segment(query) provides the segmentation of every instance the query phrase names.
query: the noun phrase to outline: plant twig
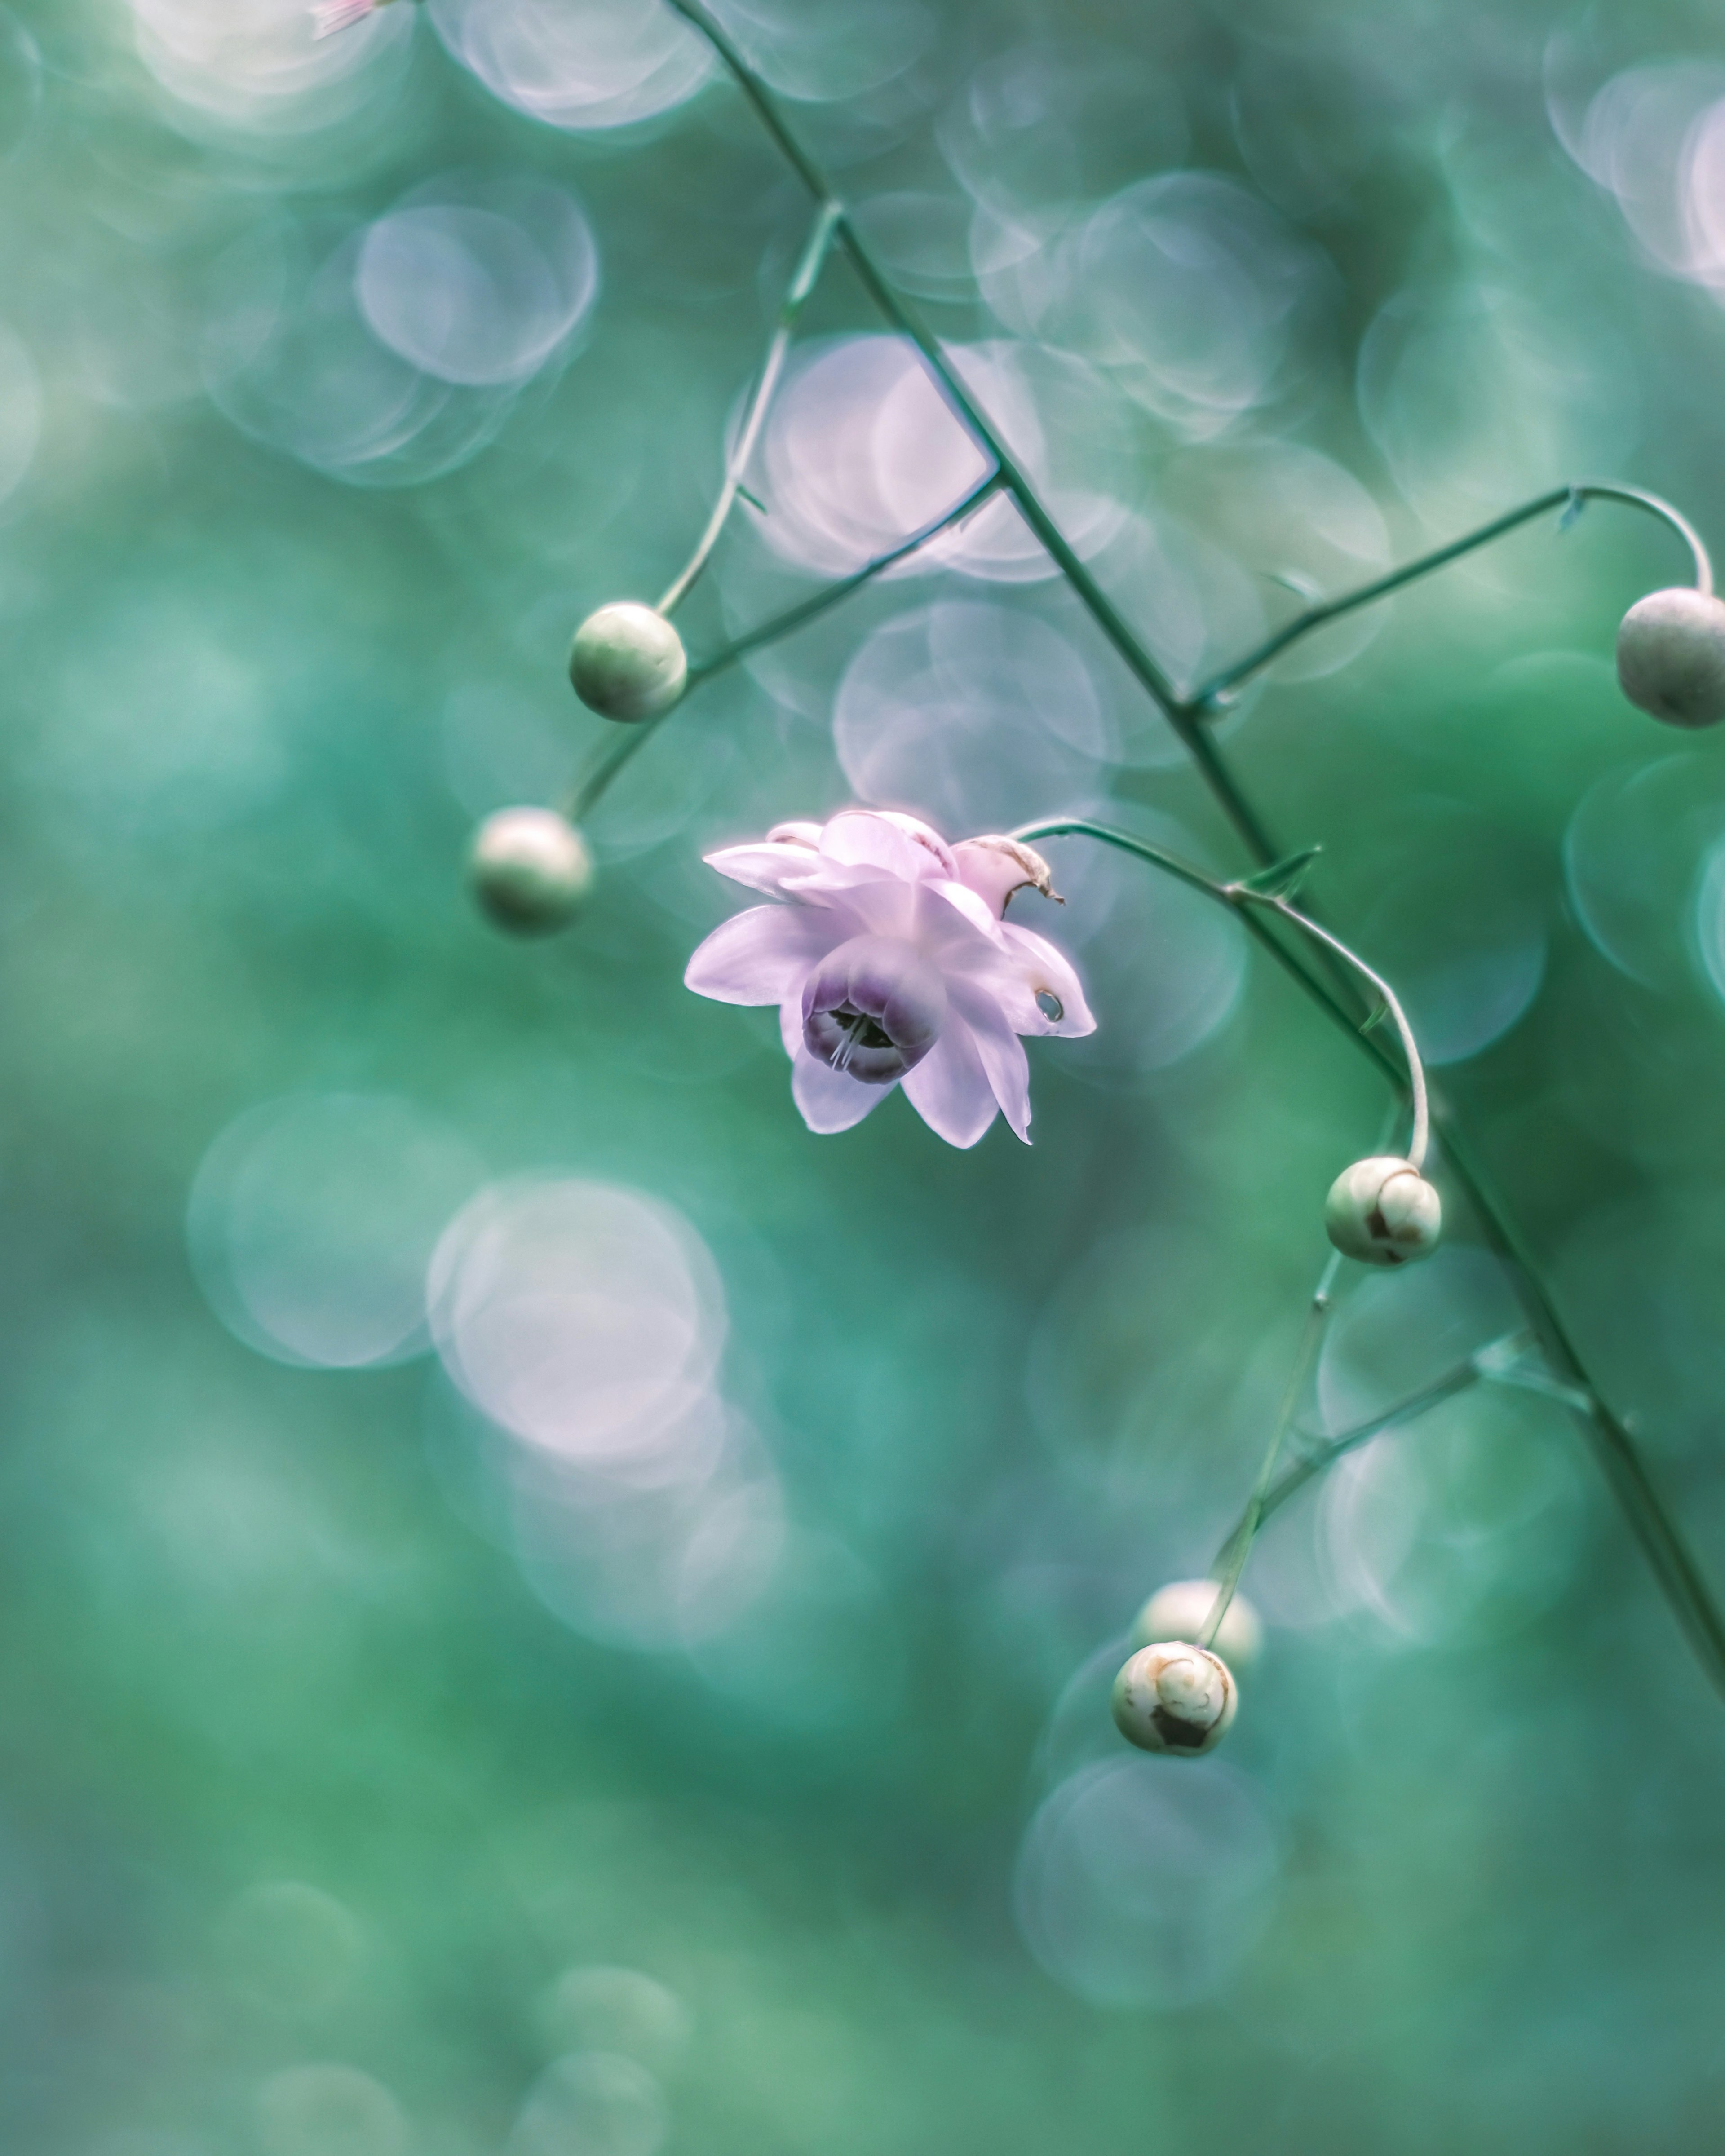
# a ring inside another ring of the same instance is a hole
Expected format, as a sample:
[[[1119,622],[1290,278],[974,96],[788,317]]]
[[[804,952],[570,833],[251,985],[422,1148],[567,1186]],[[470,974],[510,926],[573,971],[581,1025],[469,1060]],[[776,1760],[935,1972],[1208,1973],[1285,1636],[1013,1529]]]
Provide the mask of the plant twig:
[[[1197,1644],[1209,1650],[1237,1590],[1251,1548],[1265,1512],[1266,1502],[1285,1437],[1291,1426],[1332,1306],[1331,1291],[1341,1262],[1339,1252],[1328,1260],[1309,1306],[1300,1342],[1256,1479],[1240,1518],[1213,1567],[1218,1590]]]
[[[1000,488],[1002,482],[999,473],[990,473],[957,504],[882,556],[727,644],[691,667],[684,695],[674,706],[650,719],[611,732],[621,738],[607,738],[565,801],[562,813],[578,824],[586,818],[616,777],[660,725],[682,708],[692,690],[756,649],[783,637],[841,602],[856,590],[957,525]]]
[[[1646,1468],[1631,1433],[1597,1392],[1575,1343],[1465,1135],[1440,1104],[1432,1104],[1430,1122],[1442,1144],[1447,1168],[1467,1194],[1488,1244],[1503,1264],[1548,1363],[1571,1390],[1571,1400],[1611,1490],[1710,1682],[1725,1697],[1725,1619]],[[1235,908],[1260,941],[1338,1026],[1394,1083],[1411,1088],[1410,1081],[1372,1032],[1362,1032],[1330,983],[1301,965],[1260,921],[1244,885],[1226,886],[1150,843],[1086,819],[1061,819],[1024,827],[1013,835],[1029,842],[1060,835],[1084,835],[1122,849]]]
[[[1611,1488],[1714,1688],[1725,1697],[1725,1620],[1655,1488],[1630,1433],[1599,1398],[1567,1327],[1462,1133],[1440,1110],[1433,1117],[1452,1171],[1471,1198],[1488,1241],[1502,1258],[1548,1358],[1592,1404],[1583,1417]],[[1269,867],[1284,856],[1189,701],[1177,697],[1167,676],[1097,585],[990,421],[978,406],[931,335],[901,301],[840,205],[836,226],[838,241],[885,318],[916,346],[951,409],[992,460],[1030,526],[1109,641],[1168,719],[1256,865]],[[819,206],[839,203],[835,192],[783,121],[773,96],[700,0],[667,0],[714,47],[790,167]],[[1360,1032],[1342,989],[1300,966],[1260,922],[1260,936],[1382,1068],[1394,1068],[1373,1033]],[[1649,506],[1651,500],[1621,488],[1612,495]],[[1565,488],[1543,506],[1569,500],[1574,490]],[[1709,577],[1703,552],[1697,555],[1697,574]]]
[[[744,422],[729,459],[721,489],[707,524],[687,564],[659,601],[655,610],[668,618],[700,575],[717,542],[736,501],[788,353],[796,318],[814,288],[831,247],[839,215],[836,204],[827,203],[819,211],[811,234],[790,280]]]
[[[1611,483],[1583,482],[1549,491],[1445,546],[1333,600],[1315,603],[1240,660],[1217,673],[1185,700],[1194,715],[1217,716],[1225,694],[1264,668],[1292,644],[1322,627],[1461,558],[1555,508],[1571,516],[1589,499],[1608,500],[1640,508],[1663,521],[1684,540],[1692,554],[1697,589],[1706,594],[1713,589],[1713,572],[1707,548],[1696,531],[1672,505],[1644,490]]]

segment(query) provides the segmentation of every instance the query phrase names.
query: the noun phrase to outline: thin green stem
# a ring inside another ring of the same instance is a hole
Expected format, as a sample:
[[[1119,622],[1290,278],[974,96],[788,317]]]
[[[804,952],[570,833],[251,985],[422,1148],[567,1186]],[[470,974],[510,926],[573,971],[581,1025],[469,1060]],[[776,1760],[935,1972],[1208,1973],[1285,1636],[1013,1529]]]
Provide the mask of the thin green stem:
[[[1503,1264],[1552,1370],[1579,1396],[1574,1405],[1611,1490],[1710,1682],[1725,1697],[1725,1619],[1646,1468],[1631,1433],[1599,1395],[1574,1341],[1472,1147],[1440,1102],[1433,1102],[1430,1116],[1451,1175],[1467,1194],[1487,1242]],[[1152,844],[1086,819],[1056,819],[1025,827],[1012,834],[1027,842],[1061,835],[1084,835],[1120,848],[1235,908],[1261,942],[1339,1027],[1397,1085],[1405,1085],[1408,1077],[1372,1033],[1362,1032],[1331,983],[1302,966],[1241,899],[1244,886],[1224,885]]]
[[[1222,882],[1153,843],[1086,818],[1050,819],[1017,829],[1011,836],[1026,843],[1065,835],[1083,836],[1123,850],[1212,897],[1234,911],[1259,942],[1352,1038],[1360,1042],[1390,1081],[1411,1098],[1415,1096],[1414,1071],[1420,1071],[1418,1098],[1425,1101],[1423,1075],[1416,1050],[1407,1065],[1397,1062],[1370,1032],[1362,1032],[1354,1016],[1328,981],[1302,963],[1282,941],[1271,932],[1255,909],[1261,906],[1300,929],[1302,936],[1341,957],[1348,968],[1367,978],[1397,1014],[1401,1008],[1384,981],[1345,945],[1292,907],[1240,882]],[[1412,1049],[1413,1036],[1403,1014],[1398,1017],[1405,1049]]]
[[[1242,658],[1211,678],[1185,701],[1194,715],[1214,716],[1225,694],[1264,668],[1292,644],[1329,623],[1382,598],[1557,508],[1572,515],[1589,499],[1609,500],[1640,508],[1661,519],[1683,539],[1692,553],[1697,588],[1706,594],[1713,589],[1713,572],[1707,548],[1697,531],[1672,505],[1644,490],[1609,483],[1584,482],[1549,491],[1448,544],[1336,599],[1313,604]]]
[[[1407,1070],[1412,1107],[1412,1130],[1405,1158],[1417,1172],[1423,1168],[1428,1143],[1428,1093],[1423,1064],[1404,1009],[1389,983],[1337,937],[1292,906],[1284,896],[1257,892],[1245,885],[1237,885],[1241,902],[1265,906],[1336,953],[1374,989],[1397,1028]]]
[[[1027,523],[1130,670],[1168,716],[1246,844],[1264,860],[1275,859],[1278,850],[1221,761],[1194,712],[1088,571],[994,424],[974,399],[937,341],[887,280],[826,177],[785,123],[773,97],[726,33],[698,0],[669,0],[669,3],[711,43],[787,161],[817,203],[836,209],[838,240],[863,286],[885,319],[914,345],[950,409],[1000,473]]]
[[[1212,1568],[1219,1587],[1197,1644],[1209,1650],[1233,1600],[1261,1520],[1280,1453],[1311,1369],[1332,1306],[1331,1292],[1341,1262],[1338,1252],[1327,1261],[1309,1306],[1299,1344],[1257,1476],[1240,1519]]]
[[[745,419],[730,456],[721,490],[707,524],[687,564],[659,601],[656,610],[668,618],[696,581],[713,552],[735,503],[788,355],[797,317],[811,295],[831,248],[838,219],[836,204],[823,204],[788,285]]]
[[[1258,1515],[1259,1527],[1309,1481],[1328,1469],[1338,1458],[1379,1435],[1415,1419],[1435,1406],[1484,1380],[1478,1357],[1471,1357],[1390,1408],[1311,1450],[1289,1466],[1265,1494]]]
[[[1629,1431],[1600,1400],[1555,1306],[1538,1277],[1504,1208],[1488,1192],[1486,1178],[1452,1122],[1440,1111],[1432,1117],[1457,1179],[1469,1194],[1488,1240],[1504,1259],[1548,1358],[1594,1403],[1585,1422],[1610,1486],[1713,1686],[1725,1697],[1725,1620],[1653,1486]],[[900,300],[840,207],[836,234],[860,280],[889,321],[915,344],[949,406],[991,458],[1029,524],[1122,659],[1169,719],[1213,794],[1258,865],[1271,866],[1283,854],[1233,774],[1191,700],[1177,698],[1167,677],[1101,590],[929,333]],[[669,0],[670,4],[709,40],[803,185],[819,205],[838,204],[834,191],[783,121],[769,92],[699,0]],[[1402,1078],[1373,1033],[1361,1031],[1336,981],[1322,981],[1296,961],[1250,909],[1243,916],[1249,927],[1380,1067]],[[1630,489],[1592,490],[1650,509],[1674,523],[1697,551],[1697,578],[1711,584],[1704,551],[1676,512]],[[1568,487],[1534,508],[1498,521],[1502,530],[1574,495]]]
[[[749,653],[787,635],[826,611],[872,580],[959,523],[1003,487],[1003,476],[997,471],[989,474],[953,507],[886,553],[869,562],[862,568],[732,640],[690,668],[690,687],[711,677]]]
[[[612,730],[564,803],[563,812],[571,821],[580,824],[657,727],[682,707],[691,690],[752,651],[793,632],[960,522],[1002,486],[999,472],[989,475],[951,510],[850,577],[824,588],[723,646],[691,667],[684,694],[677,704],[652,719],[618,730]]]

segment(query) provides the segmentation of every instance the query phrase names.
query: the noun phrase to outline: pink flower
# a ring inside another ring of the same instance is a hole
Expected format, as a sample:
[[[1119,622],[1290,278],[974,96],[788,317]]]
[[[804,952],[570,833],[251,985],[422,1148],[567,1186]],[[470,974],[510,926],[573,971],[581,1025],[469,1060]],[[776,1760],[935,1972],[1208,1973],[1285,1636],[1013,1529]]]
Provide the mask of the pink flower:
[[[1013,891],[1027,885],[1051,896],[1046,863],[1017,841],[990,835],[950,847],[927,824],[894,811],[846,810],[824,824],[784,823],[759,842],[727,848],[706,858],[721,873],[783,902],[755,907],[726,921],[695,952],[684,978],[694,992],[735,1004],[778,1004],[795,1101],[811,1131],[832,1133],[855,1126],[897,1084],[935,1132],[961,1148],[976,1144],[999,1111],[1028,1143],[1029,1071],[1020,1034],[1086,1035],[1096,1026],[1071,965],[1049,942],[1002,916]]]

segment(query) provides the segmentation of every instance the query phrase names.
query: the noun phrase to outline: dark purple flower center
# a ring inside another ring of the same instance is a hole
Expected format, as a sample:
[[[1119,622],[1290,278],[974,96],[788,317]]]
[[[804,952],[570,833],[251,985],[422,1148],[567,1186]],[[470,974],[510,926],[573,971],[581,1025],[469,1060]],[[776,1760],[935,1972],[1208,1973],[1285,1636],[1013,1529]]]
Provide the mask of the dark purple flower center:
[[[935,1045],[947,1014],[947,990],[940,973],[911,945],[898,939],[866,936],[854,938],[831,952],[810,976],[803,996],[803,1038],[810,1053],[834,1069],[867,1084],[889,1084],[916,1066]]]

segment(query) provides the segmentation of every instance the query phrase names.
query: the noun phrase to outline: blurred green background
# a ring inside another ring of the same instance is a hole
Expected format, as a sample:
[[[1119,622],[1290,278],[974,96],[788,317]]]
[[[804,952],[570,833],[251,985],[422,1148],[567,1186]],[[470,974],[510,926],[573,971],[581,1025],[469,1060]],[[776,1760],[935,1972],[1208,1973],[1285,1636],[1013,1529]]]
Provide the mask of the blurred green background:
[[[429,0],[316,45],[298,0],[16,0],[0,14],[0,1148],[4,1148],[4,1466],[0,1466],[0,2145],[23,2156],[989,2156],[1232,2147],[1446,2152],[1712,2149],[1725,2099],[1725,1726],[1563,1410],[1480,1390],[1361,1453],[1268,1531],[1246,1578],[1269,1636],[1228,1744],[1212,1760],[1127,1753],[1105,1695],[1132,1610],[1150,1588],[1203,1570],[1244,1496],[1322,1257],[1329,1179],[1374,1143],[1384,1103],[1363,1059],[1250,956],[1233,922],[1127,863],[1051,846],[1068,903],[1045,927],[1074,953],[1101,1021],[1034,1051],[1034,1148],[942,1146],[900,1100],[834,1138],[811,1137],[792,1106],[772,1014],[699,1001],[680,986],[688,952],[737,896],[699,863],[711,846],[860,798],[914,808],[953,835],[1111,800],[1110,813],[1229,873],[1240,865],[1174,743],[1004,511],[691,700],[591,820],[599,891],[572,932],[536,946],[485,928],[461,889],[479,816],[553,798],[605,737],[562,677],[573,624],[594,604],[655,596],[692,543],[808,209],[734,94],[657,0]],[[1571,477],[1616,477],[1670,494],[1725,542],[1725,44],[1716,13],[1313,0],[725,0],[727,21],[839,178],[872,241],[1002,418],[1082,552],[1183,682],[1334,591]],[[1224,728],[1230,753],[1331,917],[1405,990],[1438,1081],[1502,1184],[1613,1400],[1717,1577],[1725,1577],[1725,789],[1719,748],[1660,732],[1619,696],[1615,622],[1637,593],[1685,572],[1656,525],[1604,506],[1467,564],[1299,649]],[[973,464],[836,264],[803,336],[739,515],[685,627],[692,650],[760,619],[937,511]],[[1460,1209],[1429,1266],[1349,1282],[1306,1414],[1339,1429],[1513,1326],[1502,1279]]]

